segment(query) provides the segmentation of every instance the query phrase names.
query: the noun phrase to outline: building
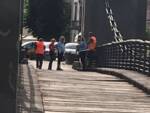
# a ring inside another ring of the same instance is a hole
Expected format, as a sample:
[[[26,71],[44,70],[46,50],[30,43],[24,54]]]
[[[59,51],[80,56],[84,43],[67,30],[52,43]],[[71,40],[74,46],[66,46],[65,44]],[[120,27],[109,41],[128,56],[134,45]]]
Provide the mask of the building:
[[[82,5],[84,0],[71,0],[71,9],[72,7],[71,12],[71,35],[70,33],[71,37],[71,38],[72,43],[75,39],[76,35],[80,33],[81,31],[81,25],[82,21],[81,23],[83,15],[82,11],[83,9],[82,10]]]

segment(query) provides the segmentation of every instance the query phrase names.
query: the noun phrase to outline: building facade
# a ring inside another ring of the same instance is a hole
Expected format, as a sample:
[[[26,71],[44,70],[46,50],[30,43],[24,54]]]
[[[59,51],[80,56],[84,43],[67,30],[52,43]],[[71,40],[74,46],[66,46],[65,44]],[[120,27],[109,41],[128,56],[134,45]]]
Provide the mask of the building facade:
[[[71,13],[71,35],[70,33],[71,37],[71,38],[72,43],[75,39],[75,36],[81,32],[81,26],[83,14],[82,13],[83,8],[82,10],[82,5],[84,0],[72,0],[71,3],[71,8],[72,6]]]

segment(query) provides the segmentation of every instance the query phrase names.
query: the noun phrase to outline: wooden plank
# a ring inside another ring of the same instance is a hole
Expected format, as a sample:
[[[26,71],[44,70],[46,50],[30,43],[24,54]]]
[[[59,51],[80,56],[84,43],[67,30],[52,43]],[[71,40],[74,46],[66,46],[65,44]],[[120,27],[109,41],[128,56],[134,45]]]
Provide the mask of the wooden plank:
[[[125,81],[110,75],[94,73],[95,72],[87,72],[67,71],[60,72],[58,71],[47,71],[43,70],[45,71],[37,71],[41,90],[43,97],[43,101],[45,112],[46,113],[149,113],[150,111],[150,98],[140,90],[136,88],[129,84]]]

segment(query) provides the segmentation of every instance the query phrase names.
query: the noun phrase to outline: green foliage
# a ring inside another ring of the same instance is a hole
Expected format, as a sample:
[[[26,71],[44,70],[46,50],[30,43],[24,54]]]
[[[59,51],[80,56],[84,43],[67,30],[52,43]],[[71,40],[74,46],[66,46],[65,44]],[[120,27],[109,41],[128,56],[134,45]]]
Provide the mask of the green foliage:
[[[69,42],[70,40],[70,28],[71,22],[70,24],[71,20],[71,4],[69,3],[64,3],[63,10],[64,10],[63,14],[64,14],[63,18],[64,16],[64,28],[62,34],[64,34],[66,38],[66,41]]]
[[[57,40],[61,34],[67,35],[69,34],[69,30],[68,28],[70,21],[70,14],[69,9],[70,11],[70,6],[67,4],[62,0],[29,0],[28,4],[29,5],[25,7],[28,8],[28,13],[24,14],[26,15],[24,20],[26,20],[25,25],[27,27],[31,30],[29,31],[32,32],[34,36],[41,37],[45,39],[46,40],[50,40],[51,37],[55,37]]]
[[[25,26],[27,23],[26,24],[27,20],[27,19],[29,15],[29,0],[24,0],[24,4],[23,17],[23,25]]]

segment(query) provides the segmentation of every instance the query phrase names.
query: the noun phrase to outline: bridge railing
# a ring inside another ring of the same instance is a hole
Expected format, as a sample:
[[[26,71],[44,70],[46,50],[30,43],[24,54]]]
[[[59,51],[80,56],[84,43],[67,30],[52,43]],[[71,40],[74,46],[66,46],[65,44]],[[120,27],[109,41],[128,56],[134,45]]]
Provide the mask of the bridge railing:
[[[131,70],[137,71],[145,74],[150,75],[150,41],[134,40],[128,40],[126,41],[120,42],[118,43],[116,42],[105,44],[101,46],[97,47],[98,61],[100,62],[97,65],[101,67],[116,68],[126,69]]]

